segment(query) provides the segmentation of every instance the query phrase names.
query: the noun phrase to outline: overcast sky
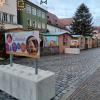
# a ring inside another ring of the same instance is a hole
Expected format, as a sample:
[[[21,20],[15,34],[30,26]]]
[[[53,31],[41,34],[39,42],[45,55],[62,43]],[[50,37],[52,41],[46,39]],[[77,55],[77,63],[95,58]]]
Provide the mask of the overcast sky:
[[[76,10],[79,6],[81,3],[85,3],[88,7],[89,8],[91,13],[92,13],[94,19],[100,19],[100,0],[47,0],[48,2],[47,7],[48,11],[49,11],[55,14],[60,18],[69,18],[73,16]],[[40,2],[40,0],[37,0],[38,2]],[[34,1],[32,2],[37,1],[35,0],[32,0]],[[44,1],[46,0],[42,0]]]

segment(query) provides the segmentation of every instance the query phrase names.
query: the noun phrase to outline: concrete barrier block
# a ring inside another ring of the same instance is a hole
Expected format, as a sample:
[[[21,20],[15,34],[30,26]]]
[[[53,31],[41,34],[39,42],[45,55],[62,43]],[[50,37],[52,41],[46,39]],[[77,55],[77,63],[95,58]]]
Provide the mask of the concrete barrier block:
[[[16,64],[13,64],[13,67],[10,67],[10,65],[4,65],[6,66],[0,65],[0,89],[15,97],[16,98],[18,98],[20,100],[49,100],[55,96],[55,74],[53,72],[41,70],[39,68],[39,74],[37,75],[35,75],[35,69],[33,68],[20,65]]]

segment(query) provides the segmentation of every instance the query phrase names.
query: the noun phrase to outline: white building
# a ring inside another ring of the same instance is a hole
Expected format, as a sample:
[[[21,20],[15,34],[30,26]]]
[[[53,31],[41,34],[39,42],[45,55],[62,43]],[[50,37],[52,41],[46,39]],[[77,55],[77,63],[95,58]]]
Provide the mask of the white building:
[[[63,29],[49,24],[47,24],[47,28],[49,31],[50,32],[62,32],[67,31]]]
[[[56,15],[49,12],[48,11],[47,18],[47,30],[50,32],[63,32],[67,30],[65,29],[60,21],[60,20]]]
[[[17,25],[17,0],[2,0],[1,3],[3,1],[4,2],[3,5],[0,5],[0,22],[4,23],[5,30],[6,29],[17,28],[21,28],[22,26],[21,25]],[[2,24],[1,23],[1,25],[2,25]]]

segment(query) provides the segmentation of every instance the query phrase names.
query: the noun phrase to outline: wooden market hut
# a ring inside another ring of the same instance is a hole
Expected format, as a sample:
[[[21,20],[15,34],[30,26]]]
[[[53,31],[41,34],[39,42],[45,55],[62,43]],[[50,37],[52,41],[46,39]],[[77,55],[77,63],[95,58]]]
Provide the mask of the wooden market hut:
[[[86,36],[85,39],[85,49],[93,48],[92,47],[92,37],[90,36]]]
[[[73,41],[77,41],[78,42],[76,48],[80,48],[80,50],[86,49],[85,48],[85,37],[83,35],[79,35],[75,34],[74,35],[70,35],[72,36],[71,41],[70,47],[72,47],[72,43]]]
[[[54,50],[52,50],[54,52],[64,53],[64,49],[65,47],[69,47],[70,46],[70,43],[67,42],[70,41],[70,38],[71,38],[70,35],[68,34],[68,32],[56,32],[56,33],[46,33],[46,34],[44,34],[44,47],[48,47],[48,48],[51,48],[54,49]],[[47,50],[45,49],[45,50]],[[56,48],[56,49],[55,48]],[[55,50],[55,51],[54,51]]]
[[[58,37],[59,50],[60,53],[65,53],[65,48],[70,48],[71,35],[67,33],[62,33],[64,34],[60,34]]]
[[[92,48],[94,48],[98,47],[98,39],[96,38],[92,38]]]

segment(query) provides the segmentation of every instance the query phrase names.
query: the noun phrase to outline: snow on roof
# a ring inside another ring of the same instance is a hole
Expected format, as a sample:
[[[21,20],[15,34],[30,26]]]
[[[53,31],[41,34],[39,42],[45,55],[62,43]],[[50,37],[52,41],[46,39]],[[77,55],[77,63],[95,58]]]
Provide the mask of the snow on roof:
[[[72,37],[76,37],[77,38],[83,36],[81,35],[71,35]]]
[[[56,36],[63,34],[66,34],[64,33],[69,34],[69,32],[68,31],[64,31],[62,32],[53,32],[45,33],[44,36],[53,36],[51,35]]]

